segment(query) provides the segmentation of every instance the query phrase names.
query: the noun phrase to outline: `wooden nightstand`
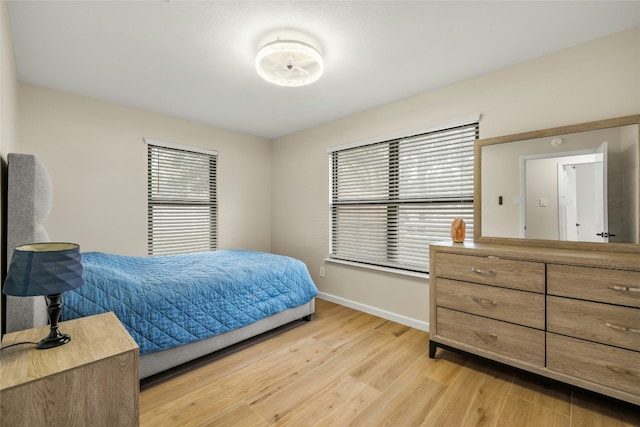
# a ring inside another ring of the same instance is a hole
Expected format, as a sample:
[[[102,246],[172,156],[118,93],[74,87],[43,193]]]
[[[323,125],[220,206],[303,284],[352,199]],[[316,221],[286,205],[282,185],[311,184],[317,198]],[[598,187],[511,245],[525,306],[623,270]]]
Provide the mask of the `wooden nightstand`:
[[[5,426],[139,426],[139,347],[112,312],[59,323],[60,331],[71,335],[71,342],[53,349],[39,350],[30,344],[20,345],[2,350],[0,354],[0,425]],[[37,342],[48,334],[49,326],[5,334],[2,341],[2,347],[18,342],[26,341]]]

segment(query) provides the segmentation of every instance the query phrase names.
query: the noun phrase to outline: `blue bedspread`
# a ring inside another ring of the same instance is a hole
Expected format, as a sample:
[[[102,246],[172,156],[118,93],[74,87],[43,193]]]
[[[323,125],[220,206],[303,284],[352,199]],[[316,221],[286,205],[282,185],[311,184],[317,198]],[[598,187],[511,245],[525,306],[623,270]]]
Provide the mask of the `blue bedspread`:
[[[110,311],[114,312],[140,347],[141,355],[200,340],[248,325],[278,312],[304,304],[317,295],[317,290],[304,263],[293,258],[258,252],[238,250],[221,250],[210,252],[165,256],[133,257],[91,252],[82,254],[85,284],[77,289],[63,294],[63,321]]]

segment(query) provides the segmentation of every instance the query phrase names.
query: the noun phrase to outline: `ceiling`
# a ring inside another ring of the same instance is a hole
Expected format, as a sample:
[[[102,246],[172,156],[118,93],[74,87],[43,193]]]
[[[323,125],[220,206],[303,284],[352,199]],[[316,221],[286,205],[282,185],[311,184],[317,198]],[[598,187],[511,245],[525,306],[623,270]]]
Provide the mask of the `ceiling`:
[[[630,28],[640,26],[640,1],[563,2],[413,1],[328,1],[258,1],[51,1],[7,1],[19,81],[174,116],[271,139],[366,110]],[[313,45],[324,55],[325,75],[313,85],[287,89],[263,81],[255,72],[254,58],[260,46],[277,39],[295,38]]]

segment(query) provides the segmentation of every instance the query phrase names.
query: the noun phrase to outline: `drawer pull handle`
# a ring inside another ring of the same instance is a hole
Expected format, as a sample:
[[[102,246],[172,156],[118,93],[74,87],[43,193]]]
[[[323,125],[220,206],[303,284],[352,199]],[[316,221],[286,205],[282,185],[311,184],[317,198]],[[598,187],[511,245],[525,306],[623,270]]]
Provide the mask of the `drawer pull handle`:
[[[631,287],[619,285],[612,285],[608,286],[608,288],[613,290],[631,292],[640,292],[640,288],[635,287]]]
[[[477,303],[480,304],[488,305],[492,305],[494,306],[498,304],[495,301],[487,299],[475,297],[472,297],[472,300]]]
[[[471,270],[474,274],[475,273],[482,275],[486,275],[495,276],[497,273],[495,271],[489,270],[480,269],[473,267],[472,266]]]
[[[609,365],[605,365],[607,369],[611,371],[616,373],[629,375],[633,376],[640,377],[640,373],[639,372],[627,369]]]
[[[473,331],[480,339],[486,343],[497,341],[498,337],[496,334],[489,333],[481,331]]]
[[[605,322],[605,325],[609,328],[619,331],[626,332],[630,332],[640,334],[640,329],[635,328],[631,327],[623,326],[618,325],[607,322]]]

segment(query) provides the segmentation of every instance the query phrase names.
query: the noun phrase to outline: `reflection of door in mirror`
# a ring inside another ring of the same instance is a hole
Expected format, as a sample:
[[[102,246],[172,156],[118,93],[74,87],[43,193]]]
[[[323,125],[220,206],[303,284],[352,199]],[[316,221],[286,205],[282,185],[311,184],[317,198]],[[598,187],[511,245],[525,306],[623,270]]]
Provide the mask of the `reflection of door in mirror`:
[[[607,142],[594,150],[527,156],[521,158],[523,173],[522,181],[524,184],[521,190],[524,195],[521,211],[521,223],[522,237],[533,239],[546,239],[591,242],[607,242],[609,234],[607,215],[607,155]]]
[[[603,202],[606,198],[606,164],[603,160],[603,152],[598,154],[582,156],[583,163],[565,162],[561,158],[558,162],[559,222],[559,236],[560,240],[591,242],[608,242],[609,235],[607,217],[607,205]]]
[[[635,233],[634,222],[626,220],[633,217],[623,215],[625,205],[635,202],[635,198],[625,200],[629,180],[626,175],[636,176],[623,165],[627,160],[624,155],[608,153],[608,142],[603,142],[599,147],[584,155],[585,151],[525,156],[521,157],[522,176],[521,237],[532,239],[545,239],[586,242],[633,242]],[[609,211],[608,207],[614,207],[614,212]]]

